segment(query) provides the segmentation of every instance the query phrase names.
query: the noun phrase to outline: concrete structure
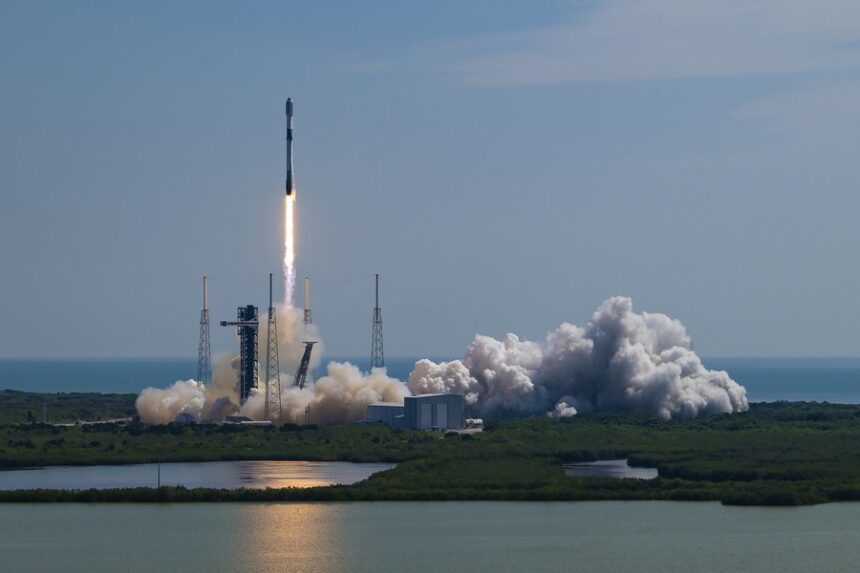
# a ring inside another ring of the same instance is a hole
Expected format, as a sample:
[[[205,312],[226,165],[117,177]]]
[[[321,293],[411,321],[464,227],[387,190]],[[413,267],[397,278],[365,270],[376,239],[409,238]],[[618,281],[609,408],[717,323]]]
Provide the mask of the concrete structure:
[[[404,406],[392,403],[377,403],[368,405],[366,417],[366,422],[380,422],[392,427],[403,427],[404,421]]]
[[[464,425],[464,399],[462,395],[448,394],[429,394],[425,395],[406,397],[404,403],[404,416],[405,426],[412,429],[435,430],[462,429]]]

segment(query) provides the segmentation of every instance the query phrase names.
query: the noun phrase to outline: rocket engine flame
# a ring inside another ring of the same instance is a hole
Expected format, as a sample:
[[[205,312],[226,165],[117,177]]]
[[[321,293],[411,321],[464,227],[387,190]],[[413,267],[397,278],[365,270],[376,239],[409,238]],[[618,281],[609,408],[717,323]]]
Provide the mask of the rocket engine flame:
[[[295,268],[294,218],[295,194],[285,195],[284,251],[283,267],[284,279],[284,304],[289,307],[293,307],[293,296],[295,285],[295,279],[296,275]]]

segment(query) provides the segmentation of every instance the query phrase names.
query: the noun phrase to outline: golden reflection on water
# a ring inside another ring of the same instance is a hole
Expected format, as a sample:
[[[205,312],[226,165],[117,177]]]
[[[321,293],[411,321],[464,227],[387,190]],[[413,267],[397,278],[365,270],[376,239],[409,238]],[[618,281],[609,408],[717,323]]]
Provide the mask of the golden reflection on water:
[[[255,461],[247,463],[242,469],[248,474],[242,476],[243,481],[253,482],[257,487],[274,488],[281,488],[290,487],[305,488],[331,485],[350,480],[340,479],[334,475],[329,476],[324,464],[309,462],[277,462]]]
[[[236,482],[245,487],[268,488],[281,488],[288,487],[305,488],[338,484],[350,484],[365,479],[375,472],[393,467],[389,464],[367,464],[359,465],[341,462],[270,461],[248,461],[236,466]]]
[[[319,503],[296,504],[286,503],[266,504],[240,504],[236,524],[236,551],[231,553],[233,571],[252,571],[256,573],[321,573],[336,573],[349,571],[349,552],[342,525],[345,509],[343,505]]]

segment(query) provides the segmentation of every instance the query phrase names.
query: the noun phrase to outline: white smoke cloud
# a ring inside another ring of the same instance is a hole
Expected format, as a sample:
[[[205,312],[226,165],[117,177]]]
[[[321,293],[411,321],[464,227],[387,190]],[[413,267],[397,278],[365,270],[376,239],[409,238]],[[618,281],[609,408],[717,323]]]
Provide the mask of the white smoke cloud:
[[[167,423],[173,421],[179,413],[188,413],[199,419],[219,420],[231,414],[247,415],[253,419],[263,420],[264,405],[262,392],[253,392],[240,411],[238,387],[238,354],[216,356],[213,367],[213,380],[208,386],[192,380],[176,383],[165,389],[147,388],[137,397],[136,408],[142,421],[150,423]],[[282,305],[276,307],[280,376],[282,395],[290,387],[304,351],[304,341],[316,341],[309,369],[311,371],[319,365],[324,348],[316,325],[303,323],[303,310]],[[265,314],[261,314],[258,341],[261,385],[266,380],[265,363],[268,338]]]
[[[631,299],[616,296],[603,302],[584,329],[566,322],[548,334],[542,343],[522,340],[510,333],[500,340],[478,334],[461,360],[437,363],[424,359],[417,362],[406,384],[389,376],[383,367],[364,373],[351,363],[328,363],[326,375],[300,389],[292,386],[294,373],[303,354],[305,340],[320,340],[316,327],[302,323],[302,310],[289,307],[278,308],[282,422],[332,424],[364,419],[367,405],[378,402],[400,403],[410,394],[449,393],[464,395],[468,414],[488,418],[545,414],[560,418],[588,412],[634,412],[669,418],[744,411],[748,408],[745,389],[723,372],[707,370],[692,348],[692,342],[683,324],[661,313],[634,313]],[[212,384],[207,387],[192,380],[179,382],[165,389],[146,388],[137,399],[137,408],[143,422],[167,423],[186,412],[200,419],[221,419],[236,412],[260,421],[264,416],[263,390],[255,390],[239,409],[235,357],[222,357],[216,362]],[[266,334],[264,327],[260,332],[260,362],[265,360]],[[312,367],[319,363],[322,348],[316,345]],[[266,375],[261,364],[261,379]]]
[[[204,385],[193,380],[178,381],[166,389],[162,389],[150,387],[143,390],[136,400],[136,407],[143,421],[153,423],[164,424],[173,422],[179,414],[187,413],[199,419],[204,409],[206,402],[206,394]]]
[[[402,381],[388,376],[385,368],[373,368],[370,373],[364,373],[356,366],[349,363],[330,362],[327,366],[327,374],[303,389],[292,387],[282,394],[283,421],[301,423],[305,420],[306,410],[310,423],[327,424],[341,423],[365,419],[368,404],[381,402],[402,403],[405,396],[410,395],[409,391]]]
[[[462,360],[439,364],[424,360],[418,362],[407,383],[410,390],[416,394],[441,391],[463,394],[471,411],[486,418],[539,414],[566,417],[582,412],[637,412],[668,418],[743,411],[748,408],[745,389],[732,380],[725,372],[707,370],[693,350],[690,337],[681,323],[662,314],[634,313],[631,298],[615,297],[607,300],[598,308],[584,329],[566,322],[550,333],[542,344],[522,340],[510,333],[502,340],[477,335]]]
[[[457,360],[450,362],[435,363],[427,359],[422,359],[415,363],[414,369],[409,378],[409,389],[415,394],[451,393],[463,395],[467,404],[477,404],[479,389],[476,379],[471,376],[468,368],[461,361]]]
[[[400,380],[388,376],[385,368],[374,368],[369,374],[361,372],[358,367],[349,363],[330,362],[327,366],[327,374],[301,389],[282,382],[281,407],[281,421],[285,423],[302,423],[335,424],[364,419],[368,404],[380,402],[402,403],[404,396],[409,395],[409,391]],[[253,391],[240,410],[240,414],[256,420],[264,420],[264,399],[262,391]]]

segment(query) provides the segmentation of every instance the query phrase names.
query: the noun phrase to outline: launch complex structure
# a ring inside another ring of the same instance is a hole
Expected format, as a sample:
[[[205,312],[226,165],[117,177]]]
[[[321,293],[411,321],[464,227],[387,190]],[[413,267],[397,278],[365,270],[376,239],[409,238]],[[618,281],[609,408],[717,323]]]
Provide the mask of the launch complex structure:
[[[219,322],[222,327],[235,326],[239,337],[238,393],[240,406],[259,388],[261,378],[259,370],[258,343],[260,323],[258,308],[253,305],[244,305],[237,308],[236,320]],[[277,423],[282,422],[281,381],[278,341],[277,313],[273,298],[273,275],[269,272],[265,376],[262,389],[265,399],[264,419]],[[288,97],[285,108],[287,121],[286,148],[284,272],[285,285],[284,304],[291,309],[295,274],[294,226],[293,222],[296,188],[293,165],[293,101]],[[203,276],[203,304],[200,316],[197,380],[205,384],[211,383],[212,377],[208,298],[208,277]],[[381,309],[379,305],[379,275],[375,274],[375,305],[373,309],[373,324],[371,358],[371,368],[384,366]],[[316,341],[303,341],[305,348],[291,385],[300,389],[306,386],[312,351]],[[303,319],[305,327],[312,323],[309,295],[310,278],[304,277],[305,293]]]
[[[220,321],[221,327],[236,326],[239,337],[240,348],[239,359],[239,401],[242,406],[260,384],[258,341],[258,332],[261,324],[257,306],[252,305],[238,306],[236,321]],[[282,417],[281,408],[281,380],[278,347],[277,312],[273,302],[273,274],[269,273],[269,306],[267,316],[267,333],[265,377],[263,387],[265,398],[265,419],[280,423]],[[306,385],[312,350],[317,341],[304,341],[305,349],[291,386],[302,388]],[[310,308],[304,308],[305,316],[310,316]],[[310,296],[306,291],[306,302]]]

